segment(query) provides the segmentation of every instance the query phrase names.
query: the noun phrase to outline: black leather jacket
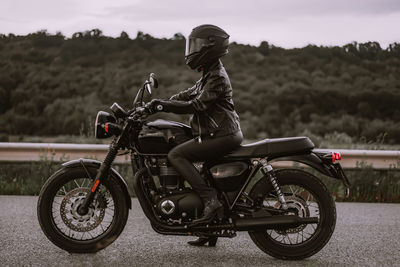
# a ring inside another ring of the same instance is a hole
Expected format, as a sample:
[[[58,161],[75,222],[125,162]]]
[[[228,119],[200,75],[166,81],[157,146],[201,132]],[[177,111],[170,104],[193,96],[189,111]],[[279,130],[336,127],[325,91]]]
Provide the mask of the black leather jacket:
[[[234,105],[232,97],[232,89],[228,75],[220,60],[214,63],[208,69],[204,70],[202,78],[192,87],[177,94],[172,96],[169,100],[162,100],[158,103],[163,106],[163,111],[168,112],[184,114],[193,114],[190,119],[190,123],[193,135],[204,137],[223,136],[235,133],[240,131],[239,117],[234,109]]]

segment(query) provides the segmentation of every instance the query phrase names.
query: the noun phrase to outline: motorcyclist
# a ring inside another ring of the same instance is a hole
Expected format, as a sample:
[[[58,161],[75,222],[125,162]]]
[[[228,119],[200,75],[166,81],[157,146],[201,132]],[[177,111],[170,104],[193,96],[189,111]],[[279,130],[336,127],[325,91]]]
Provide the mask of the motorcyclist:
[[[221,62],[220,58],[228,53],[229,35],[219,27],[212,25],[201,25],[193,29],[186,41],[185,62],[191,69],[201,71],[203,75],[194,86],[173,96],[168,100],[154,99],[146,106],[153,112],[161,111],[184,114],[193,114],[190,121],[194,138],[173,148],[168,155],[169,162],[189,183],[202,199],[204,204],[203,217],[193,221],[193,224],[204,224],[213,220],[217,213],[223,212],[223,207],[217,196],[217,191],[206,183],[192,163],[221,157],[238,147],[242,141],[243,137],[240,127],[239,118],[234,109],[234,104],[232,98],[232,89],[229,78]],[[196,241],[188,242],[192,245],[203,245],[209,241],[209,246],[214,246],[217,238],[200,238]]]

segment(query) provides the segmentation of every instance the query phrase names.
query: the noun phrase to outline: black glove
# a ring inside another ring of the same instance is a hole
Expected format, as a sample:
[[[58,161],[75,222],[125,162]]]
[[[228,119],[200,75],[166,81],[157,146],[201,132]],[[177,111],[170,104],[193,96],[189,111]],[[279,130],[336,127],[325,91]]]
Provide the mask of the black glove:
[[[192,114],[196,112],[196,108],[194,107],[194,103],[191,102],[193,101],[184,101],[170,100],[154,99],[147,104],[146,103],[145,108],[151,112],[152,114],[160,111],[181,114]]]
[[[162,100],[160,99],[153,99],[145,105],[145,108],[149,110],[152,114],[163,110]]]

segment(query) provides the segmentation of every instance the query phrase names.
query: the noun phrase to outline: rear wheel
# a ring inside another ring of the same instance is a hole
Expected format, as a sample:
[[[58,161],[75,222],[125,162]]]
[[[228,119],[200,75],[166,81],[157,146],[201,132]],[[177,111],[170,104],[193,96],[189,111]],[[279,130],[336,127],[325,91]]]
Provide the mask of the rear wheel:
[[[85,170],[80,167],[75,168],[68,168],[62,169],[49,178],[43,187],[40,193],[38,203],[38,218],[42,229],[46,235],[54,244],[67,251],[77,253],[81,253],[96,252],[106,247],[114,241],[121,233],[126,223],[128,215],[128,207],[124,198],[123,188],[114,180],[113,176],[109,176],[98,188],[93,201],[87,213],[83,215],[78,214],[78,209],[81,204],[90,190],[93,180],[89,178]],[[92,168],[87,168],[91,177],[95,177],[98,169]]]
[[[331,195],[323,183],[316,177],[304,171],[291,169],[275,171],[277,177],[277,181],[288,205],[287,215],[296,215],[300,217],[319,217],[319,222],[315,224],[307,224],[301,225],[295,228],[285,229],[275,229],[249,232],[250,237],[258,247],[266,253],[276,258],[288,260],[297,260],[306,258],[312,256],[324,247],[329,240],[334,230],[336,222],[336,211],[335,204]],[[267,179],[263,178],[253,188],[250,195],[260,205],[268,207],[280,208],[281,204],[277,200],[276,194],[271,184]]]

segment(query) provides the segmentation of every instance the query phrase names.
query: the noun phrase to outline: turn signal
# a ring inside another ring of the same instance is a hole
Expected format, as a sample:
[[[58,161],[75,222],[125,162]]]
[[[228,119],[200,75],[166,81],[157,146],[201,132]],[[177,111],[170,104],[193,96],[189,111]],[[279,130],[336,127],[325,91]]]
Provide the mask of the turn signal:
[[[91,190],[91,192],[95,192],[96,189],[99,184],[100,180],[96,180],[96,181]]]
[[[341,154],[336,152],[333,152],[332,155],[332,163],[333,163],[337,160],[341,160]]]

